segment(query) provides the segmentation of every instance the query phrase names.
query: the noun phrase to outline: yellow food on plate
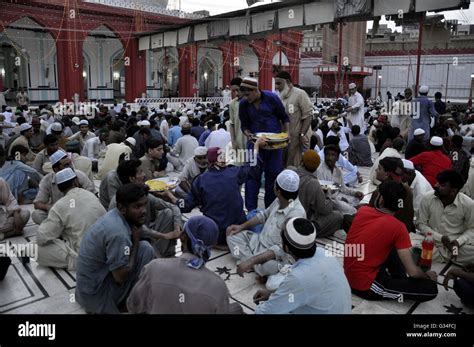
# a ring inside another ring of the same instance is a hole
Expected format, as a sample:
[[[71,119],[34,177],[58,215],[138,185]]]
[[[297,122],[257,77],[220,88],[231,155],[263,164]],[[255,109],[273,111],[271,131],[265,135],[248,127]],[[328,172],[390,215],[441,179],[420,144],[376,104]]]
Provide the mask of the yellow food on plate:
[[[154,191],[162,191],[166,189],[167,189],[168,185],[164,182],[162,181],[150,180],[146,182],[146,183],[151,190]]]
[[[276,140],[284,139],[288,138],[288,134],[286,133],[280,133],[276,134],[265,134],[265,136],[267,139],[271,139]]]

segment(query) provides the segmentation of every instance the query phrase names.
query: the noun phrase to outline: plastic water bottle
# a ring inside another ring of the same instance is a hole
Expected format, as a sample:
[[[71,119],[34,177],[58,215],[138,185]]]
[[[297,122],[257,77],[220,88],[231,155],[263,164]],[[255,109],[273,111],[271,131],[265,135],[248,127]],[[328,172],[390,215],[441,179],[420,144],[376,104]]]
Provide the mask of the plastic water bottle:
[[[421,256],[419,260],[419,264],[420,268],[424,271],[426,271],[430,270],[432,263],[432,259],[434,244],[433,237],[431,232],[428,232],[425,237],[424,241],[422,243],[422,251]]]

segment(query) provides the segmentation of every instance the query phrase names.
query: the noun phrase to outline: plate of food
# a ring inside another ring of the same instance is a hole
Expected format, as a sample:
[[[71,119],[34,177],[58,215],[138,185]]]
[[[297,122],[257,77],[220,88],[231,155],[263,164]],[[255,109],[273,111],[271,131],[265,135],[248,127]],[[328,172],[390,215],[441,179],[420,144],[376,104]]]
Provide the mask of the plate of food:
[[[320,180],[319,181],[319,182],[323,190],[329,190],[335,192],[339,190],[341,188],[333,182],[332,181]]]
[[[162,192],[166,190],[170,190],[174,189],[178,186],[180,182],[179,178],[175,177],[163,177],[161,178],[160,178],[149,180],[145,182],[148,187],[150,188],[150,192]]]
[[[265,137],[270,143],[278,143],[288,141],[288,134],[286,133],[272,133],[260,132],[256,134],[256,137],[259,138]]]

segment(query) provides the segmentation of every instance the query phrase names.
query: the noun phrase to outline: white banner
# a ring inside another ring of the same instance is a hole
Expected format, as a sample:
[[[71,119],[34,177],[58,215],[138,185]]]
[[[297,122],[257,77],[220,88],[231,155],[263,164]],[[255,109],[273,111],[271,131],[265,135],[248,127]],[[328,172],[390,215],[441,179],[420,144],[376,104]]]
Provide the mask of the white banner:
[[[304,13],[303,6],[296,6],[287,8],[278,11],[278,25],[280,29],[288,28],[293,27],[303,26]]]
[[[197,41],[208,40],[208,25],[206,24],[200,24],[202,25],[198,25],[194,26],[194,41]]]
[[[330,23],[334,21],[334,4],[331,2],[324,1],[326,2],[322,2],[307,4],[304,5],[305,19],[305,25],[314,25],[326,23]]]
[[[164,44],[163,42],[164,47],[176,47],[177,43],[177,36],[178,32],[176,31],[171,31],[169,32],[165,32],[164,35]]]
[[[149,50],[150,48],[150,36],[146,36],[144,37],[140,37],[139,40],[139,49],[140,51],[145,50]]]
[[[190,42],[190,33],[191,27],[187,27],[179,29],[178,34],[178,44],[182,45],[183,44]]]
[[[151,49],[160,48],[164,47],[163,46],[163,35],[161,32],[160,34],[156,34],[151,36]]]
[[[272,12],[268,12],[252,16],[252,32],[255,33],[266,31],[273,30],[275,23],[275,11],[270,11]]]
[[[374,0],[374,8],[373,12],[374,16],[391,15],[397,15],[401,16],[409,12],[411,0],[398,0],[395,2],[384,0]]]
[[[448,9],[458,7],[461,1],[459,0],[417,0],[416,3],[415,11],[418,12],[431,11],[444,9]]]
[[[229,36],[248,35],[250,34],[250,23],[248,18],[239,18],[235,19],[231,19],[229,22]]]

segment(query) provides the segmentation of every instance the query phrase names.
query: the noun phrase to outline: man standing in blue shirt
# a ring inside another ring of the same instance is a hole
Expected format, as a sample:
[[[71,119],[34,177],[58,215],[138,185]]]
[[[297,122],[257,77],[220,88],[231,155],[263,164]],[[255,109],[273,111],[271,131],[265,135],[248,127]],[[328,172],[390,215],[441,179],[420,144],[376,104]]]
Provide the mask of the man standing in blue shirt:
[[[255,302],[263,302],[256,307],[255,314],[350,314],[352,300],[350,287],[342,269],[333,255],[325,250],[316,248],[316,230],[311,222],[302,218],[292,218],[286,224],[281,234],[284,250],[296,260],[278,288],[274,293],[267,290],[258,290],[254,297]],[[261,257],[265,257],[265,253],[262,253]]]
[[[172,128],[169,130],[168,135],[168,144],[173,148],[175,144],[179,138],[183,136],[181,132],[181,127],[179,126],[180,120],[179,118],[175,117],[174,116],[171,120]]]
[[[289,118],[281,101],[277,94],[267,91],[262,91],[258,89],[258,80],[248,77],[243,80],[240,87],[243,97],[239,105],[239,117],[241,121],[241,126],[242,132],[246,135],[248,140],[251,141],[256,133],[260,132],[277,133],[285,132],[289,135]],[[257,165],[251,169],[249,175],[245,188],[245,204],[248,211],[251,211],[257,208],[258,196],[262,178],[262,174],[265,173],[265,196],[264,200],[266,209],[272,203],[275,198],[273,188],[275,180],[278,175],[283,169],[283,149],[276,150],[261,150],[258,157]],[[248,144],[247,148],[253,147]]]
[[[428,97],[429,87],[424,85],[419,88],[419,96],[414,100],[414,104],[412,108],[413,119],[408,136],[408,141],[412,141],[414,134],[414,130],[419,128],[425,131],[425,141],[428,141],[430,138],[430,131],[431,117],[434,117],[436,122],[438,117],[438,113],[436,112],[434,104]]]

